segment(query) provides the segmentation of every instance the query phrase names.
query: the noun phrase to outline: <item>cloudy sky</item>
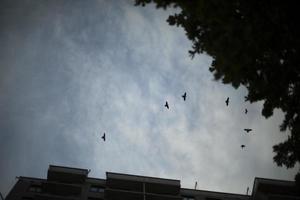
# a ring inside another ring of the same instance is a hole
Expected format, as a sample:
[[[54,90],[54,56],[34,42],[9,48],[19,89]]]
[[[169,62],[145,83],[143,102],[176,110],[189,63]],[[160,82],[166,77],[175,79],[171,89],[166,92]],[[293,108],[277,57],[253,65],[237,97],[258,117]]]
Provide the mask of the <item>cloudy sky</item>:
[[[180,179],[182,187],[192,188],[197,180],[199,189],[239,193],[245,194],[247,186],[251,188],[255,177],[260,177],[292,180],[296,171],[277,167],[273,162],[272,146],[285,139],[286,133],[281,133],[278,127],[284,117],[280,111],[276,111],[273,117],[267,120],[261,116],[262,101],[251,105],[243,101],[246,91],[243,87],[237,90],[214,80],[208,69],[212,59],[206,55],[198,55],[192,61],[187,54],[191,44],[186,38],[182,29],[169,26],[165,20],[169,14],[177,10],[156,10],[153,5],[145,7],[134,7],[134,1],[106,1],[102,0],[96,1],[47,0],[41,1],[27,0],[13,1],[9,0],[0,2],[0,181],[0,191],[6,195],[15,182],[15,176],[31,176],[45,178],[49,164],[68,166],[91,169],[90,176],[104,178],[106,171]],[[254,128],[253,132],[245,134],[243,128]],[[180,95],[187,91],[187,100],[184,102]],[[106,131],[107,141],[103,142],[100,137]],[[171,107],[168,111],[164,106],[166,99]],[[230,96],[230,103],[227,108],[224,101]],[[245,144],[246,148],[241,151],[240,144]],[[247,115],[243,114],[245,107],[249,111]]]

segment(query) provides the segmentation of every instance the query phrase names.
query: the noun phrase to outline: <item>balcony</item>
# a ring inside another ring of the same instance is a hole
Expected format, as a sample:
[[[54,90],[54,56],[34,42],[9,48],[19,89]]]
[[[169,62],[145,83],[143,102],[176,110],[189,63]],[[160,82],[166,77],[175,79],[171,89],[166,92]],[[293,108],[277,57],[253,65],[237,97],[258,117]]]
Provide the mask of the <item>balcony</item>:
[[[127,190],[131,191],[142,192],[159,194],[174,195],[178,195],[180,191],[180,181],[178,180],[166,179],[150,177],[139,176],[123,174],[113,173],[107,172],[107,176],[106,185],[108,188],[115,189]]]
[[[143,200],[143,193],[141,192],[137,192],[125,190],[115,189],[111,189],[107,188],[105,191],[105,199],[112,200],[121,200],[119,199],[126,200]]]
[[[167,195],[155,194],[146,193],[146,200],[182,200],[182,197],[178,195],[178,196],[171,195]]]
[[[178,195],[171,195],[155,194],[139,192],[125,190],[115,189],[106,189],[105,192],[105,199],[112,200],[120,200],[120,199],[124,200],[182,200],[182,197]],[[144,195],[145,195],[145,199],[144,199]]]
[[[78,200],[78,198],[68,197],[62,197],[54,195],[44,194],[38,194],[37,196],[36,194],[34,199],[39,200]]]
[[[63,196],[70,196],[75,197],[81,195],[81,190],[82,190],[80,185],[70,184],[61,183],[57,182],[44,182],[42,185],[43,191],[44,193],[56,195]]]
[[[179,194],[180,186],[166,184],[158,183],[151,183],[147,182],[146,184],[145,182],[145,192],[148,193],[158,194],[173,195],[177,195]]]
[[[64,167],[50,165],[48,171],[47,180],[50,181],[54,181],[68,183],[83,183],[87,177],[88,173],[88,171],[87,169],[83,169]]]

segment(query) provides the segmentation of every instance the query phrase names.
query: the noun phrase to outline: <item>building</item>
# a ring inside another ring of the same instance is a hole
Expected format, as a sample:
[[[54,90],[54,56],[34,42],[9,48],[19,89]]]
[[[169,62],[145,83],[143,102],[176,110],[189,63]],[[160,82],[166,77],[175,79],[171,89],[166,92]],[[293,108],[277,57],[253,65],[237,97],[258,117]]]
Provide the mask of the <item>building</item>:
[[[252,199],[257,200],[300,200],[300,189],[295,186],[295,182],[291,181],[274,180],[270,179],[256,178],[254,182],[253,190],[252,195]]]
[[[109,172],[106,173],[106,179],[101,179],[88,177],[89,170],[74,168],[50,165],[47,174],[47,179],[34,178],[30,177],[18,177],[18,181],[7,196],[5,200],[253,200],[279,200],[284,199],[293,200],[300,199],[299,194],[295,188],[294,182],[272,180],[256,178],[255,181],[252,195],[245,195],[225,193],[181,188],[180,181],[178,180],[122,174]]]

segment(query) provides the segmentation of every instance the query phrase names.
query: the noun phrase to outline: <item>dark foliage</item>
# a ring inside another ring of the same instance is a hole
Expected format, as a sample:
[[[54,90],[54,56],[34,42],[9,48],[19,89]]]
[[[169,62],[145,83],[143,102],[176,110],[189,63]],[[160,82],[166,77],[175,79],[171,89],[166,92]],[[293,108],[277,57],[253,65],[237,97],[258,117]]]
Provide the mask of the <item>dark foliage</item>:
[[[264,100],[262,115],[267,118],[273,115],[273,110],[279,108],[285,113],[285,117],[280,127],[281,131],[286,131],[289,136],[287,140],[272,147],[275,153],[274,160],[279,166],[294,167],[296,163],[300,161],[300,65],[300,58],[299,54],[300,40],[300,28],[298,28],[298,19],[300,19],[300,13],[297,5],[297,1],[267,0],[263,1],[255,0],[251,1],[233,0],[195,0],[191,1],[173,0],[135,0],[136,5],[140,5],[144,6],[149,3],[155,3],[156,7],[166,9],[169,7],[175,7],[179,8],[179,12],[168,17],[167,21],[170,25],[179,26],[184,29],[188,38],[192,43],[192,48],[189,52],[192,58],[197,54],[204,52],[212,56],[213,60],[212,64],[209,70],[213,73],[216,80],[221,80],[225,84],[230,84],[236,88],[243,84],[248,90],[248,94],[245,101],[254,102]],[[296,179],[300,179],[299,173]]]

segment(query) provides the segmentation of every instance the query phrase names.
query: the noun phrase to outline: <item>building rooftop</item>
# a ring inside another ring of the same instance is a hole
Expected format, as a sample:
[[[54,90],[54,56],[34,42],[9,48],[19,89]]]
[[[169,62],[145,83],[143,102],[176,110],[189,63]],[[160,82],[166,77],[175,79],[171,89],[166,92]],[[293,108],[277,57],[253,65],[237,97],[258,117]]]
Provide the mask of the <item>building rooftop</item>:
[[[7,200],[19,199],[24,196],[30,199],[37,199],[41,200],[46,199],[76,200],[83,199],[96,199],[101,200],[105,199],[114,200],[139,200],[143,199],[152,200],[194,200],[198,199],[213,200],[255,200],[274,199],[278,200],[295,199],[299,199],[300,193],[297,189],[294,181],[289,181],[261,178],[255,178],[252,193],[251,195],[230,193],[204,190],[191,189],[187,188],[181,188],[180,180],[147,176],[135,175],[111,172],[106,172],[106,179],[88,177],[90,170],[70,167],[50,165],[47,174],[47,179],[20,176],[17,183],[9,194]]]

